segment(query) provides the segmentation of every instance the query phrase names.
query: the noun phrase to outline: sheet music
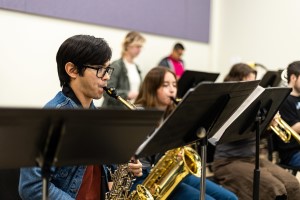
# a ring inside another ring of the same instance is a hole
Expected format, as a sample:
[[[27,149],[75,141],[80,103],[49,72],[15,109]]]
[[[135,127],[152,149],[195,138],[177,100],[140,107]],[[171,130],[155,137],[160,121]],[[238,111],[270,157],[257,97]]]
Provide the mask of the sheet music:
[[[260,94],[262,94],[265,89],[263,87],[259,86],[257,86],[257,87],[247,98],[241,105],[233,114],[222,126],[213,136],[209,139],[208,140],[211,144],[216,145],[216,144],[219,140],[223,134],[232,122],[236,120],[239,115],[257,98]]]

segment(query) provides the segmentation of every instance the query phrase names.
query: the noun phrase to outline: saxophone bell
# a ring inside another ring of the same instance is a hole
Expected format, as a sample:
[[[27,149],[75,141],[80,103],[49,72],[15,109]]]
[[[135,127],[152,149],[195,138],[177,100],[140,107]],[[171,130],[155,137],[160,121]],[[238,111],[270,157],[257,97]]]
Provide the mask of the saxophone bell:
[[[164,155],[151,170],[149,174],[142,184],[146,189],[150,192],[154,199],[165,200],[171,193],[175,188],[188,174],[192,174],[200,178],[201,168],[201,159],[199,155],[195,150],[190,147],[183,147],[182,160],[179,160],[178,157],[179,152],[182,152],[182,148],[178,148],[167,151]]]

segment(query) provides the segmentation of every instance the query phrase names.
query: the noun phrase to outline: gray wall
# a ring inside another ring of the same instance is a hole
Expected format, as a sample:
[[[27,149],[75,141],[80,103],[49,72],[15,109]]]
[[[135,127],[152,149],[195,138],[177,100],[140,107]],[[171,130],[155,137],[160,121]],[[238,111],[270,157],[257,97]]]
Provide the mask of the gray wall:
[[[205,43],[209,42],[210,9],[210,0],[0,0],[0,7],[13,10],[47,16],[89,23],[118,28],[133,30],[161,35],[182,38]]]

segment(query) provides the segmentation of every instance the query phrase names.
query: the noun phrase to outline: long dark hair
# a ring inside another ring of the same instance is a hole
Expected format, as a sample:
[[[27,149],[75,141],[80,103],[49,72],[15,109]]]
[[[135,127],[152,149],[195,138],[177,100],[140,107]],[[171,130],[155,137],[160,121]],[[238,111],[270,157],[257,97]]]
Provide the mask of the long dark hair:
[[[160,67],[155,67],[150,70],[145,77],[142,83],[139,92],[134,104],[142,106],[146,108],[156,108],[160,105],[159,104],[157,93],[157,90],[162,86],[164,82],[164,78],[166,73],[169,72],[176,78],[176,77],[175,73],[168,68],[158,66]],[[174,104],[167,106],[166,112],[170,112],[175,108]]]
[[[257,73],[256,70],[251,67],[248,65],[244,63],[240,63],[233,65],[230,71],[226,77],[224,78],[224,82],[229,81],[241,81],[250,74],[253,73],[256,77]]]

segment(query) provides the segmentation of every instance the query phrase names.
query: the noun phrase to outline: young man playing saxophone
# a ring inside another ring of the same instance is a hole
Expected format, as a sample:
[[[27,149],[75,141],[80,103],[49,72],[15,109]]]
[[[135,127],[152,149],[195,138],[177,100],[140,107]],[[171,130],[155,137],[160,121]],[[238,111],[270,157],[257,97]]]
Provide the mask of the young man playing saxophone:
[[[58,92],[56,96],[45,105],[45,108],[70,109],[76,109],[80,108],[87,109],[96,109],[93,103],[93,99],[100,99],[103,94],[103,87],[107,86],[107,82],[114,69],[109,67],[112,52],[106,41],[101,38],[97,38],[87,35],[77,35],[67,39],[60,47],[57,53],[56,59],[59,79],[62,90]],[[104,195],[107,190],[107,172],[103,166],[95,165],[87,166],[70,166],[51,168],[51,174],[48,192],[49,192],[49,199],[72,200],[95,200],[104,199]],[[22,199],[33,200],[42,200],[42,182],[41,169],[37,167],[33,168],[22,168],[20,173],[19,192]],[[135,176],[142,176],[141,162],[137,161],[137,163],[128,163],[129,169]]]

